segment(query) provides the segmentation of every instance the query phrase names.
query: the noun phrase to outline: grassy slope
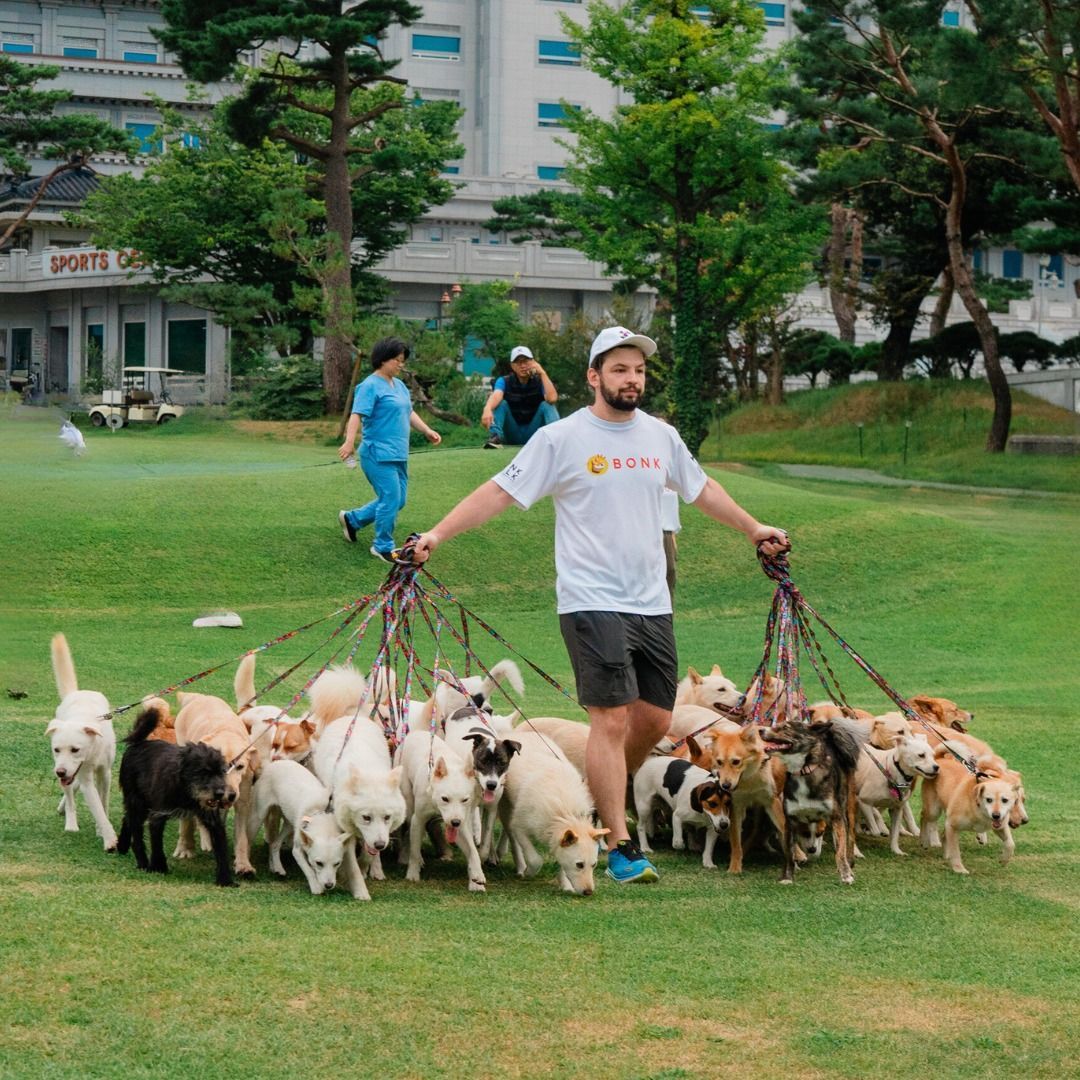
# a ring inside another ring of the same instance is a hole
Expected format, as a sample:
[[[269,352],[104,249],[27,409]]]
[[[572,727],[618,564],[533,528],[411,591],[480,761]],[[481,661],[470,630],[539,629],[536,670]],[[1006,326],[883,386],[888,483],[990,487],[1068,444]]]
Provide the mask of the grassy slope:
[[[786,404],[777,408],[756,402],[727,415],[702,448],[702,459],[771,463],[807,463],[862,467],[905,478],[967,484],[1080,492],[1080,457],[1062,458],[1011,454],[991,455],[983,450],[994,404],[985,382],[917,382],[869,383],[789,394]],[[1011,434],[1080,434],[1080,417],[1022,392],[1014,391]],[[907,464],[903,460],[905,421],[911,420]],[[863,454],[859,455],[859,423],[863,424]]]
[[[1068,565],[1080,536],[1071,500],[1028,501],[801,485],[724,473],[725,485],[762,518],[790,528],[797,546],[793,573],[812,603],[903,691],[941,690],[977,712],[977,730],[1025,771],[1033,819],[1008,870],[965,837],[970,879],[951,875],[935,853],[895,859],[870,840],[853,889],[840,888],[829,865],[812,866],[789,891],[777,886],[775,858],[759,855],[739,881],[662,851],[659,887],[620,890],[605,882],[590,900],[558,895],[547,870],[532,883],[495,870],[486,897],[466,894],[461,866],[435,866],[422,886],[408,886],[393,868],[369,905],[308,895],[299,876],[216,891],[205,858],[159,881],[138,875],[129,861],[103,855],[81,807],[82,833],[63,833],[42,730],[56,703],[47,657],[50,634],[67,632],[82,684],[125,703],[368,592],[382,577],[375,561],[341,541],[333,513],[356,500],[362,481],[340,467],[306,468],[333,457],[325,447],[238,436],[224,425],[180,424],[171,429],[89,433],[90,454],[76,462],[61,448],[52,423],[24,413],[0,423],[0,459],[5,491],[0,537],[8,568],[0,598],[0,687],[25,690],[22,702],[0,696],[4,738],[0,968],[0,1076],[292,1076],[317,1072],[405,1076],[878,1076],[904,1069],[946,1076],[1064,1076],[1080,1068],[1073,1038],[1076,984],[1075,786],[1063,762],[1078,712],[1077,632]],[[514,511],[439,552],[436,573],[559,680],[570,680],[553,610],[549,505],[521,517]],[[677,626],[683,662],[721,665],[744,682],[758,657],[769,589],[742,540],[685,510]],[[426,526],[509,454],[457,451],[417,455],[403,529]],[[220,605],[243,614],[243,631],[192,630],[191,618]],[[574,713],[533,675],[526,700],[532,711]],[[261,672],[277,671],[315,645],[301,640],[264,655]],[[847,664],[838,669],[853,701],[875,707],[882,701]],[[230,696],[232,664],[199,688]]]

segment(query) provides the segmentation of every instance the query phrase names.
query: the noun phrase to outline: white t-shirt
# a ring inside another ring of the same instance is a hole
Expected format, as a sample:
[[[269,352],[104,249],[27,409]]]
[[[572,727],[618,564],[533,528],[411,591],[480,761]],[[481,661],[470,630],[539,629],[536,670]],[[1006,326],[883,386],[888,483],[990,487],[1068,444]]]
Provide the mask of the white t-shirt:
[[[648,615],[668,614],[672,609],[666,582],[662,540],[661,501],[664,488],[674,489],[687,503],[697,500],[708,478],[673,427],[638,410],[628,422],[607,422],[585,407],[564,419],[541,428],[494,481],[525,510],[545,495],[552,495],[556,509],[555,554],[557,574],[557,609],[560,614],[579,611],[616,611]]]

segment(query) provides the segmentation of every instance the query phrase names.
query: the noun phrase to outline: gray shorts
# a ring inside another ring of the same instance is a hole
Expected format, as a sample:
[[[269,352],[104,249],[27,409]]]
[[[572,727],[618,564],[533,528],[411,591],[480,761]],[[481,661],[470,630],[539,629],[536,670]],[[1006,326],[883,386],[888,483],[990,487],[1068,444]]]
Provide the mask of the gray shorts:
[[[585,611],[559,615],[560,627],[574,671],[579,702],[584,706],[613,708],[639,699],[666,710],[672,710],[676,693],[678,664],[671,614],[650,616],[606,611]]]

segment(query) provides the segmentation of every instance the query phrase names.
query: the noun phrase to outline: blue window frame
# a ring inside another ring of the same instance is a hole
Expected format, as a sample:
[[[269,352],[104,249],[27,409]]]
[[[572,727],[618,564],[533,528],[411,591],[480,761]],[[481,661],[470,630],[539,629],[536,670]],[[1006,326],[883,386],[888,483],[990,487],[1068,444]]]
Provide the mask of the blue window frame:
[[[767,26],[784,26],[786,21],[786,3],[766,2],[758,3],[759,8],[763,11],[765,18],[765,22]]]
[[[158,60],[157,52],[129,51],[123,51],[123,60],[128,62],[157,64]]]
[[[1064,258],[1062,254],[1058,253],[1050,256],[1046,269],[1045,278],[1055,274],[1057,280],[1055,284],[1064,285]]]
[[[7,53],[29,54],[34,52],[34,46],[29,43],[4,41],[0,47],[0,51]]]
[[[580,48],[576,43],[562,40],[547,40],[541,39],[538,43],[538,59],[540,64],[568,66],[581,66]]]
[[[460,173],[460,167],[455,165],[444,165],[441,170],[442,173],[447,174],[455,175]]]
[[[537,175],[539,179],[555,181],[561,180],[565,169],[565,167],[540,165],[537,169]]]
[[[1002,256],[1002,276],[1007,279],[1020,279],[1023,275],[1023,255],[1019,250],[1011,249],[1004,249]]]
[[[65,46],[62,51],[63,57],[84,58],[97,58],[99,51],[95,48],[89,48]]]
[[[127,122],[124,129],[140,140],[139,153],[146,154],[161,150],[161,143],[153,138],[158,125],[151,123],[141,123]]]
[[[941,16],[941,24],[947,27],[960,27],[960,11],[944,10]]]
[[[186,132],[181,134],[181,143],[184,148],[201,148],[201,138],[197,134],[187,133]]]
[[[550,103],[540,102],[537,107],[537,121],[539,127],[565,127],[566,113],[561,103]],[[570,108],[576,111],[580,110],[581,106],[572,105]]]
[[[461,41],[460,37],[417,33],[413,33],[411,40],[411,50],[413,56],[451,60],[460,60],[460,45]]]
[[[974,270],[981,272],[983,269],[984,258],[982,249],[977,248],[972,251],[972,265]]]

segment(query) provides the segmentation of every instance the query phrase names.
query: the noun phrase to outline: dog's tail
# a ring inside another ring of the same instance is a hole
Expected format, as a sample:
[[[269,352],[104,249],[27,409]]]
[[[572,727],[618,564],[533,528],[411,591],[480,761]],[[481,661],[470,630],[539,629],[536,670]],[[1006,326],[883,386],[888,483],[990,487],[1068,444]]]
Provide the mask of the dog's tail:
[[[234,677],[234,692],[238,712],[252,704],[256,696],[255,675],[256,658],[254,653],[248,653],[241,659]]]
[[[58,633],[51,639],[51,650],[52,664],[58,693],[61,700],[78,690],[78,684],[70,649],[63,633]]]
[[[151,699],[136,721],[131,731],[124,740],[127,744],[132,745],[145,742],[169,713],[167,704],[160,699]]]
[[[868,740],[868,734],[856,723],[842,719],[835,719],[831,723],[826,737],[835,759],[844,770],[852,771],[857,767],[861,746]]]
[[[485,677],[482,691],[485,699],[489,699],[493,690],[505,680],[519,696],[524,695],[525,687],[519,667],[514,660],[507,658],[495,664],[490,670],[490,675]]]

